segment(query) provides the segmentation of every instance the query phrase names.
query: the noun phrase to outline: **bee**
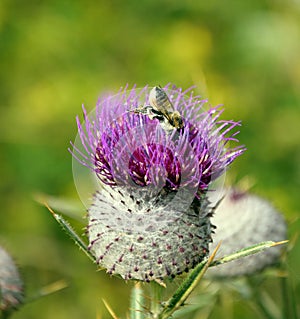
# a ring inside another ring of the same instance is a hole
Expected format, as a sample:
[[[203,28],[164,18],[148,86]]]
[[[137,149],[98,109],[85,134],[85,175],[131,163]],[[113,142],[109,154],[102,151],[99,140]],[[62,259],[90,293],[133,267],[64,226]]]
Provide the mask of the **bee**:
[[[169,131],[175,129],[179,129],[183,128],[183,121],[182,117],[179,112],[174,110],[174,107],[165,91],[159,86],[155,86],[150,92],[149,97],[149,105],[142,106],[133,110],[134,113],[147,115],[151,119],[157,119],[160,123],[163,129]]]

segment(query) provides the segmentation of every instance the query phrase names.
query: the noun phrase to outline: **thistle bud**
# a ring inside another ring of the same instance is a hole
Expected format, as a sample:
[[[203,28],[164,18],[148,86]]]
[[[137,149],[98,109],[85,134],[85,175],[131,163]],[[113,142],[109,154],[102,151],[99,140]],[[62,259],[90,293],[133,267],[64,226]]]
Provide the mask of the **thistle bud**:
[[[229,189],[220,192],[224,198],[216,209],[212,222],[216,227],[213,237],[213,242],[210,246],[210,249],[214,249],[217,244],[221,241],[221,245],[217,257],[222,257],[226,255],[231,254],[241,249],[266,241],[284,241],[287,237],[287,229],[286,224],[282,216],[267,200],[252,194],[234,189]],[[283,248],[282,246],[275,246],[254,255],[249,256],[224,264],[209,269],[210,274],[217,277],[230,277],[246,275],[250,275],[278,262]]]
[[[0,247],[0,315],[1,311],[5,313],[12,311],[18,308],[23,302],[24,297],[23,296],[23,283],[18,270],[12,258],[4,249]]]

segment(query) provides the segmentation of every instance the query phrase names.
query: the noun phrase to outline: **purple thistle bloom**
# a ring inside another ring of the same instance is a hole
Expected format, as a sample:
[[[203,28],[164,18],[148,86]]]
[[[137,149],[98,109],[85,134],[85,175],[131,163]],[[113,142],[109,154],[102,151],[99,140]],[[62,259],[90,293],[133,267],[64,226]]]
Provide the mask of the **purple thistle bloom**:
[[[89,210],[89,225],[87,230],[90,242],[90,248],[96,257],[99,265],[107,269],[109,273],[119,274],[126,279],[132,278],[147,281],[160,278],[175,276],[194,267],[207,255],[211,230],[210,217],[213,211],[206,198],[206,193],[211,182],[221,175],[230,163],[244,151],[244,147],[229,148],[227,144],[231,141],[238,141],[235,137],[238,133],[235,129],[241,123],[232,121],[223,121],[219,119],[222,111],[217,107],[204,111],[203,107],[206,101],[192,95],[191,89],[185,91],[167,86],[164,89],[173,105],[174,111],[178,111],[183,119],[183,128],[165,131],[158,119],[151,119],[147,114],[136,114],[134,110],[149,103],[149,87],[139,90],[126,88],[117,95],[104,97],[99,100],[93,115],[89,116],[83,107],[85,124],[83,126],[77,117],[78,129],[82,148],[73,145],[72,155],[82,164],[90,168],[102,183],[103,189],[95,194],[93,204]]]

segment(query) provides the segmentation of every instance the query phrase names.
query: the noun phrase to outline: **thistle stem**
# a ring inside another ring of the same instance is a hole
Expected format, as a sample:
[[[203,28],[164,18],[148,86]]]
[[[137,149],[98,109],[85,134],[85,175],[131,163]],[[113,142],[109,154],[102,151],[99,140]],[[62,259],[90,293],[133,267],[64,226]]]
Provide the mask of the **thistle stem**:
[[[0,319],[6,319],[10,318],[10,316],[12,312],[0,312]]]
[[[262,300],[260,295],[257,295],[257,297],[255,299],[257,305],[261,313],[263,314],[264,318],[269,319],[276,319],[269,311],[265,306]]]
[[[266,295],[262,295],[262,288],[260,284],[262,283],[261,279],[260,277],[259,282],[256,280],[251,279],[253,278],[248,278],[248,284],[250,291],[251,289],[251,294],[253,297],[254,302],[254,306],[259,312],[263,318],[268,319],[278,319],[278,316],[275,315],[270,311],[271,307],[268,307],[269,303],[267,303],[266,299]]]
[[[159,314],[161,310],[162,295],[162,291],[163,287],[159,284],[156,282],[151,282],[151,298],[150,313],[152,314],[152,318],[154,319],[159,318]]]
[[[295,299],[294,290],[292,284],[287,277],[282,277],[281,280],[281,284],[282,300],[283,304],[282,309],[282,318],[284,319],[286,318],[295,319],[299,318],[297,312],[297,304]]]
[[[282,318],[289,318],[293,319],[290,315],[290,302],[288,285],[286,276],[280,279],[281,283],[281,287],[282,303]]]
[[[145,309],[144,302],[143,291],[139,282],[137,282],[134,286],[131,293],[130,308],[130,319],[144,319],[145,317],[145,313],[144,315]]]

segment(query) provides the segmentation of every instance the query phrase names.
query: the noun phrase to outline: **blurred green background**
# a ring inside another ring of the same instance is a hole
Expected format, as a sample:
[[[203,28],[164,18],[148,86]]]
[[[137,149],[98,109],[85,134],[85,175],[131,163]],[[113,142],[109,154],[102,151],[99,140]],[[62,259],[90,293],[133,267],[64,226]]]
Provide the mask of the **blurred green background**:
[[[96,318],[96,313],[101,313],[104,318],[109,318],[100,299],[105,297],[121,316],[128,307],[128,292],[130,285],[96,270],[95,266],[73,244],[64,234],[48,212],[34,200],[35,194],[41,192],[56,196],[78,199],[72,176],[72,160],[67,148],[76,135],[75,115],[80,114],[82,102],[90,111],[94,106],[100,93],[107,90],[116,91],[127,83],[139,86],[172,83],[184,88],[197,85],[196,92],[209,99],[212,105],[223,104],[227,107],[223,118],[240,120],[244,123],[240,136],[241,142],[247,146],[247,152],[235,162],[228,174],[233,182],[247,176],[254,181],[253,191],[271,200],[278,209],[283,212],[290,225],[290,236],[294,236],[299,228],[300,132],[300,2],[273,0],[190,1],[128,0],[96,1],[62,0],[28,1],[0,0],[0,164],[1,180],[0,244],[11,252],[21,267],[28,294],[33,294],[39,288],[62,278],[68,280],[69,288],[27,305],[13,318]],[[298,241],[290,253],[288,266],[296,291],[300,295],[300,246]],[[254,313],[239,302],[233,303],[235,318],[254,318]],[[216,309],[212,318],[218,318],[223,309]],[[83,232],[82,225],[75,223],[79,232]]]

